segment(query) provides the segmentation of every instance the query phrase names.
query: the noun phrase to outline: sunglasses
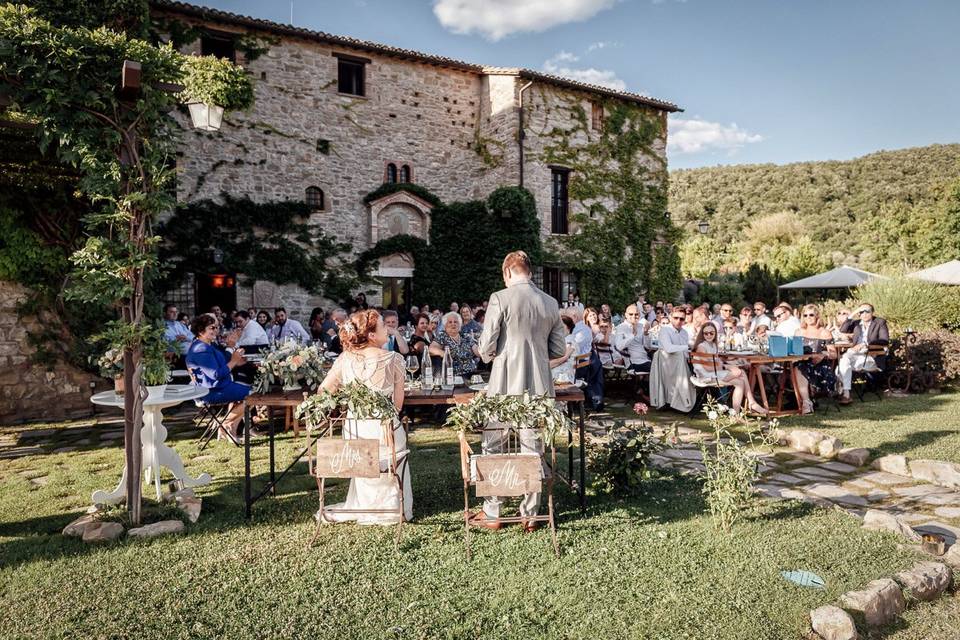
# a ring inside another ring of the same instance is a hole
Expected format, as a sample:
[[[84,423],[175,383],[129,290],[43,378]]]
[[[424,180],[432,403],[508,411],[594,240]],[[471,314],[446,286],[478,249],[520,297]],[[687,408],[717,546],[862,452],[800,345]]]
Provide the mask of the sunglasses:
[[[856,315],[868,314],[873,313],[869,310],[860,310],[856,312]]]
[[[809,318],[817,317],[817,314],[813,313],[807,313],[803,314],[803,317],[811,317]]]
[[[710,336],[714,336],[717,334],[714,332],[703,332],[703,336],[707,337]]]

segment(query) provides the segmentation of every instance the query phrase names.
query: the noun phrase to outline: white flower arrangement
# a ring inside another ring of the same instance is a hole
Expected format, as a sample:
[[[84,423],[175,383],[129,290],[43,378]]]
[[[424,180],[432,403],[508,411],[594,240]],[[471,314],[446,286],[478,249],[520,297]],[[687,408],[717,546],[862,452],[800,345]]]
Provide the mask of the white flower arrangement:
[[[326,372],[326,359],[321,349],[314,345],[305,346],[290,342],[286,342],[266,353],[258,369],[254,385],[254,392],[267,393],[271,385],[277,382],[286,387],[299,386],[303,380],[308,390],[314,391],[322,381]]]
[[[109,348],[97,361],[97,366],[99,367],[100,373],[103,377],[111,379],[121,375],[124,369],[123,364],[123,350],[116,348]]]

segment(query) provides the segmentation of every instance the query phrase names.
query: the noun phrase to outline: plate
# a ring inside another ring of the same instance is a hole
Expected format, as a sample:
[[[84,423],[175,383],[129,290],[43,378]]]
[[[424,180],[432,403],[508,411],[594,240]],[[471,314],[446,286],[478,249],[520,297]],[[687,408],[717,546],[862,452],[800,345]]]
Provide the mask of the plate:
[[[485,384],[474,384],[469,386],[468,388],[473,391],[477,391],[477,392],[486,390],[488,385],[484,383]]]

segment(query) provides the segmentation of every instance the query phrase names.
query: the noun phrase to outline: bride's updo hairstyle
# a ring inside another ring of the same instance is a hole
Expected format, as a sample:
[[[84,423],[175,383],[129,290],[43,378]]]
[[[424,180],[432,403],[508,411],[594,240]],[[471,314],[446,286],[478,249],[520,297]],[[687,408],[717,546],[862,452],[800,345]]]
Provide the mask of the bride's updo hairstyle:
[[[347,320],[343,322],[339,330],[339,336],[344,349],[354,351],[362,349],[370,344],[369,333],[375,333],[377,329],[377,324],[381,317],[375,309],[356,311]]]

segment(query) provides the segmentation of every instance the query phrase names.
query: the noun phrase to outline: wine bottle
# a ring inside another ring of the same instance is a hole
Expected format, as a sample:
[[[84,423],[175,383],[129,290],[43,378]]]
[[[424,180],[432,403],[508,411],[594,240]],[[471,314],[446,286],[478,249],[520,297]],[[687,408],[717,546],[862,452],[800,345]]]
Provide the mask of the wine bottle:
[[[452,364],[452,360],[450,354],[449,347],[445,347],[442,365],[442,372],[441,385],[444,390],[452,390],[454,387],[454,372]]]
[[[429,349],[425,345],[423,352],[421,367],[422,381],[422,388],[427,391],[432,389],[433,383],[432,361],[429,353]]]

